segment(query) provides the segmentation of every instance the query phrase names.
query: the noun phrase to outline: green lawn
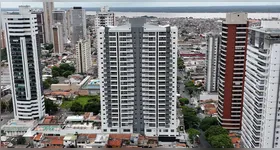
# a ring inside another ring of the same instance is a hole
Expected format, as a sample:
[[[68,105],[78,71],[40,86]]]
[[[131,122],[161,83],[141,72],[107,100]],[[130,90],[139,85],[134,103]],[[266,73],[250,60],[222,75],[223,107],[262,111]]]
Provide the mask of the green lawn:
[[[62,106],[61,104],[61,108],[65,108],[66,109],[70,108],[73,102],[78,102],[82,105],[84,106],[85,105],[89,102],[87,101],[93,98],[93,96],[77,96],[79,97],[75,98],[75,100],[63,101]]]

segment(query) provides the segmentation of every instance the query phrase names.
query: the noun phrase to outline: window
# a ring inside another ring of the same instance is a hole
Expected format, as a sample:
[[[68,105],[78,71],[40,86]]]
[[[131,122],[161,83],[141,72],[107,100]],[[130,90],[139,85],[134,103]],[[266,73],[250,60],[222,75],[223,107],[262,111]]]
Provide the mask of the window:
[[[130,129],[124,129],[123,132],[130,132]]]
[[[151,129],[146,129],[146,132],[151,132]]]
[[[117,129],[110,129],[111,132],[117,132]]]

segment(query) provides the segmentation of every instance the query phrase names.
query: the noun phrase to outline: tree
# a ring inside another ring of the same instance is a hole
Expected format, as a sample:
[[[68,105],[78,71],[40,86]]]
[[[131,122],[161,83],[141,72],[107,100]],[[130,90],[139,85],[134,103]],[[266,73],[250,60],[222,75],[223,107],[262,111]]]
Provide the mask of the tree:
[[[54,69],[53,71],[52,69],[52,77],[56,77],[60,76],[60,75],[59,71],[58,71]]]
[[[177,79],[178,81],[182,79],[180,76],[177,76]]]
[[[6,102],[2,101],[1,102],[1,112],[5,112],[7,108],[7,106]]]
[[[57,112],[58,110],[58,105],[54,103],[52,103],[54,102],[49,99],[45,99],[45,105],[46,113],[50,115],[51,115]]]
[[[230,138],[227,134],[220,134],[218,135],[212,136],[209,140],[210,145],[211,143],[212,148],[234,148]]]
[[[68,78],[68,76],[72,74],[72,72],[70,71],[65,71],[62,75],[63,77]]]
[[[79,102],[76,102],[72,103],[72,104],[70,108],[71,111],[76,112],[82,112],[83,111],[83,107]]]
[[[180,98],[179,101],[181,104],[182,105],[189,104],[189,100],[186,98]]]
[[[207,140],[208,140],[213,136],[219,135],[222,134],[226,134],[227,136],[228,132],[228,131],[220,126],[216,125],[217,126],[212,126],[205,131],[205,135]]]
[[[200,132],[197,130],[193,128],[191,128],[187,130],[188,135],[189,133],[189,138],[193,143],[193,139],[196,137],[194,136],[200,135]]]
[[[43,81],[43,88],[45,89],[49,89],[51,85],[50,84],[48,81]]]
[[[6,48],[2,48],[4,49],[1,49],[1,62],[3,60],[7,60],[7,52]]]
[[[26,139],[22,136],[19,136],[17,139],[17,143],[18,145],[22,145],[26,143]]]
[[[96,101],[95,102],[91,102],[86,104],[84,107],[84,111],[87,112],[93,112],[94,114],[98,114],[100,111],[100,103]]]
[[[199,126],[200,120],[196,115],[197,115],[196,110],[192,108],[185,106],[182,107],[182,112],[184,116],[184,121],[185,129],[193,128],[197,128]]]
[[[180,70],[185,69],[185,67],[184,62],[182,58],[178,57],[177,61],[177,65],[178,69],[182,69]]]
[[[45,44],[45,49],[48,50],[52,50],[53,48],[53,44]]]
[[[73,74],[75,71],[75,67],[72,65],[65,63],[61,64],[60,64],[59,68],[62,72],[62,73],[66,71],[71,71]]]
[[[218,125],[218,123],[217,118],[213,117],[205,117],[201,122],[201,123],[199,128],[203,130],[204,131],[205,131],[211,127],[212,126]]]
[[[10,99],[8,104],[8,108],[7,108],[9,112],[12,112],[13,110],[13,103],[12,99]]]

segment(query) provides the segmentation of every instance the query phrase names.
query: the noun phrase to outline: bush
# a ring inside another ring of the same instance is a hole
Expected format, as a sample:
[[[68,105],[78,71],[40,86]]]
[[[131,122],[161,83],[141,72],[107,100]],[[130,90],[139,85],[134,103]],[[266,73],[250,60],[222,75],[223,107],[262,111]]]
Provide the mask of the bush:
[[[189,100],[186,98],[180,98],[179,101],[181,104],[182,105],[189,104]]]

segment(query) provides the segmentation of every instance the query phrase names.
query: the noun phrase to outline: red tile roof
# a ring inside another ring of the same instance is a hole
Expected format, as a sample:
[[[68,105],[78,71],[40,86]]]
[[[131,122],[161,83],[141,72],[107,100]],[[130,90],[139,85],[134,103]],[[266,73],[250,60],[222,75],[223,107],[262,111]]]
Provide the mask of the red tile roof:
[[[40,140],[43,134],[41,133],[37,134],[33,139],[33,140],[37,141],[41,141]]]
[[[131,134],[110,134],[109,137],[111,139],[124,139],[129,140],[131,138]]]
[[[107,145],[109,146],[116,147],[121,147],[122,143],[122,140],[120,139],[112,139],[114,140],[109,140]]]

